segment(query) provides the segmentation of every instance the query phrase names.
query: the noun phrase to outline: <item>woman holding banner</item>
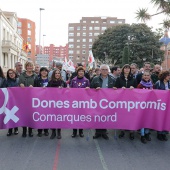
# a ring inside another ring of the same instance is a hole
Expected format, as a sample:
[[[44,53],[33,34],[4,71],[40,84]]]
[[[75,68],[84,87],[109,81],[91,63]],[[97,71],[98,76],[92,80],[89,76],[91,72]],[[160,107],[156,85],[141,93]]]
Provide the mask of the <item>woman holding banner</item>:
[[[129,64],[125,64],[122,68],[122,73],[121,71],[120,77],[117,78],[115,83],[115,87],[117,88],[121,88],[125,89],[128,88],[132,89],[137,87],[137,82],[135,78],[133,78],[133,75],[131,73],[131,68]],[[134,140],[134,131],[130,131],[129,138],[132,140]],[[120,134],[119,133],[119,138],[120,138],[124,137],[125,133],[123,130],[122,130]]]
[[[149,71],[144,71],[143,76],[142,74],[142,79],[138,85],[137,88],[142,89],[153,89],[153,84],[151,80],[151,75]],[[141,134],[141,142],[145,144],[148,142],[146,141],[151,141],[150,132],[149,134],[149,129],[145,128],[143,128],[140,130]]]
[[[71,80],[70,87],[73,88],[89,88],[90,86],[89,80],[85,77],[85,71],[83,67],[81,66],[80,65],[77,69],[77,76]],[[74,139],[77,135],[77,129],[73,129],[73,133],[72,136]],[[79,129],[79,135],[80,137],[84,137],[83,130],[84,129]]]
[[[170,88],[170,72],[168,71],[163,71],[159,74],[158,78],[160,79],[155,83],[155,89],[164,90],[169,90]],[[157,139],[161,141],[167,141],[168,139],[166,135],[166,131],[157,131]]]
[[[48,78],[48,69],[45,67],[41,67],[39,77],[38,75],[37,79],[35,79],[34,83],[34,87],[47,87],[49,81]],[[36,136],[41,137],[42,137],[42,133],[43,129],[38,129],[38,135]],[[44,129],[44,135],[47,136],[49,135],[48,129]]]
[[[16,70],[10,69],[7,71],[7,76],[6,87],[18,87],[19,83],[19,78],[17,78],[17,75],[15,71]],[[12,134],[13,129],[11,127],[8,131],[7,136],[11,136]],[[16,128],[18,127],[14,128],[14,135],[17,135],[18,133],[18,128]]]
[[[66,88],[67,86],[66,82],[62,79],[61,71],[58,69],[56,70],[54,70],[52,74],[51,79],[48,84],[47,87],[51,87],[62,88]],[[50,139],[54,139],[56,135],[56,129],[52,129],[52,133]],[[57,138],[60,139],[61,139],[61,129],[57,129]]]
[[[26,71],[21,74],[19,78],[19,86],[23,88],[26,87],[33,87],[34,85],[34,80],[36,79],[37,75],[34,73],[33,68],[33,63],[29,61],[30,62],[26,62],[25,65],[25,69]],[[27,135],[27,127],[23,127],[23,130],[22,137],[26,137]],[[33,137],[32,129],[30,126],[28,129],[29,137]]]
[[[6,86],[6,80],[2,69],[0,65],[0,88],[5,88]]]

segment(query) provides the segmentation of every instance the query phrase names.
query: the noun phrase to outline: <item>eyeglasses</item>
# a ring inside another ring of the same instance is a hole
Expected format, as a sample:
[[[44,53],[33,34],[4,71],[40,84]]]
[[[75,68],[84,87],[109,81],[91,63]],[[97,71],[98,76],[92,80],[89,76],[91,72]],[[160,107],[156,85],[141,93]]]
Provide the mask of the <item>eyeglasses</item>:
[[[11,73],[7,73],[10,75],[14,74],[12,71]]]
[[[108,71],[108,69],[100,69],[103,71]]]

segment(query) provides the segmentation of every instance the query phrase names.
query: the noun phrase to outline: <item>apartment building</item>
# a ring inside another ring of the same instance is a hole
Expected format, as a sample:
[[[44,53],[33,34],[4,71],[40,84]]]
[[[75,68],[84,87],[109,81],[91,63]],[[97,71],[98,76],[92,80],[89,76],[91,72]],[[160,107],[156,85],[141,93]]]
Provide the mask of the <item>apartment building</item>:
[[[93,49],[92,48],[93,43],[98,36],[104,32],[107,28],[115,26],[119,24],[125,24],[125,19],[119,19],[115,17],[82,17],[82,18],[79,23],[70,23],[68,26],[68,58],[72,60],[74,63],[75,64],[78,62],[80,62],[85,65],[86,64],[87,64],[89,54],[89,50]]]
[[[26,54],[22,49],[23,42],[23,38],[18,34],[17,29],[17,23],[18,21],[17,14],[13,12],[8,12],[0,10],[0,32],[1,30],[0,37],[0,65],[5,73],[9,68],[15,68],[15,62],[20,61],[23,65],[27,61]]]
[[[35,22],[32,21],[28,19],[22,18],[18,18],[18,25],[17,23],[18,29],[18,33],[22,36],[23,40],[23,50],[27,53],[27,57],[28,59],[33,61],[34,63],[35,61],[35,47],[36,49],[35,44]]]

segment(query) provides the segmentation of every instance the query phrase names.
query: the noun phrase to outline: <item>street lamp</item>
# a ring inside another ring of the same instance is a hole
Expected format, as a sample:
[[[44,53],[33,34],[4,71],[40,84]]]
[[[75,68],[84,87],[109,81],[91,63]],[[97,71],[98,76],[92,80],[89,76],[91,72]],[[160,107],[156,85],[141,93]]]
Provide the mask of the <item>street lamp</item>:
[[[41,52],[40,50],[41,46],[40,48],[41,42],[41,11],[46,9],[42,8],[39,8],[40,12],[40,21],[39,34],[39,55]]]

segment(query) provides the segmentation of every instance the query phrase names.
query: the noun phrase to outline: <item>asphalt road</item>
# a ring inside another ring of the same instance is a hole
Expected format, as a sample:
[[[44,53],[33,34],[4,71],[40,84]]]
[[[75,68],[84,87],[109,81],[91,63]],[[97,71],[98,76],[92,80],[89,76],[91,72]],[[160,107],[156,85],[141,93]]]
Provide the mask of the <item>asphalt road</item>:
[[[140,137],[138,133],[135,134],[135,141],[130,141],[128,137],[128,132],[123,139],[114,139],[114,130],[108,130],[109,134],[110,140],[106,141],[107,140],[101,138],[96,140],[92,139],[94,131],[90,131],[90,136],[88,141],[87,138],[87,130],[84,131],[85,137],[83,138],[78,137],[74,138],[71,138],[72,130],[62,130],[62,139],[58,140],[56,137],[54,140],[49,139],[49,137],[36,137],[38,131],[34,130],[34,137],[30,138],[31,137],[23,138],[21,136],[22,130],[20,127],[18,136],[13,135],[9,137],[6,136],[7,130],[0,130],[0,170],[166,170],[170,169],[170,137],[168,134],[169,141],[165,142],[158,141],[156,138],[156,133],[152,131],[152,141],[145,144],[140,143]]]

